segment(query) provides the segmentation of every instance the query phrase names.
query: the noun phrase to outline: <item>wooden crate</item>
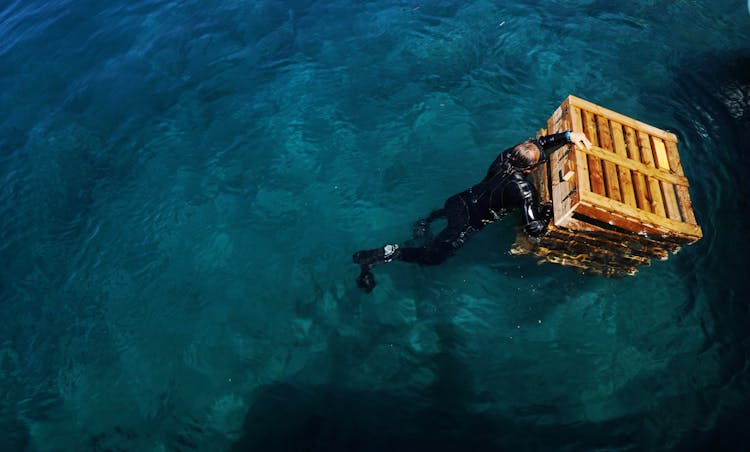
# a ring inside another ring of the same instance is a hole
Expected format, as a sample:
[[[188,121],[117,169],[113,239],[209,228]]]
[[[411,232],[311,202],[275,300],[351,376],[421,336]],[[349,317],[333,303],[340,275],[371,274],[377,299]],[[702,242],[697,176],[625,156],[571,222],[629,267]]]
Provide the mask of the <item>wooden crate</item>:
[[[652,257],[665,258],[682,244],[694,243],[702,237],[702,231],[695,218],[688,190],[689,184],[681,165],[675,135],[570,95],[548,120],[546,134],[571,130],[585,133],[592,143],[592,150],[567,145],[551,154],[547,163],[531,176],[542,200],[553,203],[554,224],[539,243],[532,243],[520,235],[512,251],[517,254],[533,254],[545,261],[571,265],[604,274],[633,274],[638,265],[648,265]]]

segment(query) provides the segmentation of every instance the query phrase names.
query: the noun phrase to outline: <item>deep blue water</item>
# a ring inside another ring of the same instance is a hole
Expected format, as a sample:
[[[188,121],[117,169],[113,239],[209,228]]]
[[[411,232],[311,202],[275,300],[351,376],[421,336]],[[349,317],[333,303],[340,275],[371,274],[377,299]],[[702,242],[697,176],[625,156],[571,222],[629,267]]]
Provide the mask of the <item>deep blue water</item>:
[[[197,2],[0,1],[0,450],[66,451],[105,450],[746,450],[750,445],[746,421],[750,399],[750,298],[747,287],[750,215],[750,13],[742,0],[617,2],[604,0],[376,2],[315,1]],[[572,270],[507,255],[517,226],[512,216],[484,230],[440,268],[421,268],[398,263],[375,269],[379,285],[370,296],[357,291],[351,252],[408,238],[412,222],[482,177],[497,152],[532,135],[569,93],[677,133],[703,240],[625,280],[580,276]]]

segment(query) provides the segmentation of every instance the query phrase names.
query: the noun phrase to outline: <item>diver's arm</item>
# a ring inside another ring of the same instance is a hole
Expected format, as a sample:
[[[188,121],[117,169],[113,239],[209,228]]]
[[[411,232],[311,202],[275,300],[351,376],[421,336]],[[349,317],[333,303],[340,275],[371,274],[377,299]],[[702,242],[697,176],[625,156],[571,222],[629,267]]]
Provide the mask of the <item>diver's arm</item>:
[[[570,143],[571,131],[564,131],[566,132],[557,133],[540,137],[534,141],[541,149],[548,153],[552,152],[556,150],[565,144]]]
[[[531,237],[538,237],[546,232],[548,223],[552,216],[551,205],[540,206],[537,195],[532,185],[525,180],[517,184],[521,201],[521,207],[524,224],[524,232]]]
[[[570,130],[566,130],[565,132],[555,133],[537,138],[535,142],[542,149],[548,153],[556,150],[561,146],[568,143],[572,143],[578,146],[582,145],[587,149],[591,149],[591,142],[583,132],[574,132]]]
[[[540,137],[534,142],[542,149],[548,153],[552,152],[567,143],[572,143],[577,145],[582,144],[587,149],[591,149],[591,143],[584,133],[580,132],[574,132],[568,130],[568,131]]]

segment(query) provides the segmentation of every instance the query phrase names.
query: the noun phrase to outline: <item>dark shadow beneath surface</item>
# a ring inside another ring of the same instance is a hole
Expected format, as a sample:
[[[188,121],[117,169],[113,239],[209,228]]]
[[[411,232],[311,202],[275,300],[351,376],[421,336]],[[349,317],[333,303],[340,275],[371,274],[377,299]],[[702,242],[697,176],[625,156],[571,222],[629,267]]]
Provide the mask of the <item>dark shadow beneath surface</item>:
[[[577,428],[542,428],[493,417],[488,415],[441,409],[430,405],[430,401],[423,397],[360,391],[350,391],[327,387],[306,388],[283,384],[268,386],[262,392],[246,418],[244,435],[234,446],[233,451],[258,450],[331,451],[460,450],[542,449],[552,444],[561,444],[578,435],[565,432]],[[610,433],[600,430],[591,432],[586,442],[600,447],[612,443],[624,446],[628,444],[627,433],[610,438]]]
[[[720,416],[714,429],[707,431],[688,431],[677,441],[671,442],[650,428],[654,415],[635,416],[602,423],[576,423],[565,425],[537,424],[529,421],[462,410],[444,409],[426,396],[343,390],[332,387],[307,387],[288,384],[275,384],[262,389],[246,419],[242,438],[234,444],[232,451],[418,451],[576,450],[743,450],[750,442],[750,435],[744,425],[748,410],[740,410]]]
[[[519,406],[499,406],[491,394],[479,393],[472,384],[476,377],[459,356],[464,342],[452,324],[442,323],[435,328],[440,340],[440,351],[430,358],[435,377],[431,384],[421,389],[404,387],[399,390],[371,390],[346,388],[346,369],[340,369],[331,380],[345,382],[340,385],[331,383],[315,385],[297,382],[280,382],[259,388],[244,422],[240,438],[230,450],[237,451],[494,451],[503,450],[576,451],[587,450],[610,451],[637,450],[741,450],[750,443],[750,433],[744,427],[749,410],[741,404],[719,404],[717,387],[697,388],[694,392],[663,398],[654,398],[648,410],[600,422],[585,421],[582,413],[559,413],[556,407],[528,407],[519,399]],[[336,339],[330,349],[332,357],[341,366],[349,360]],[[706,416],[680,416],[686,410],[696,410],[705,411]],[[491,412],[482,407],[494,407]]]

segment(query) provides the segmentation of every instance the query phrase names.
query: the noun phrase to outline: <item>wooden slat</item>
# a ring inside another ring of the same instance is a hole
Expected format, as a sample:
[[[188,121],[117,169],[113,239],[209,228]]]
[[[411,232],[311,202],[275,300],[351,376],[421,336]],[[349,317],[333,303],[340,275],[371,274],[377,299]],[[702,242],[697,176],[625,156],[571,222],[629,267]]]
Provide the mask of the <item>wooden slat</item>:
[[[585,155],[574,150],[571,152],[575,154],[575,171],[577,172],[578,190],[584,192],[591,191],[590,178],[587,159]],[[581,110],[571,105],[568,110],[571,122],[571,130],[584,133],[582,122]]]
[[[547,238],[551,236],[567,242],[577,241],[597,245],[612,250],[619,250],[623,254],[642,257],[655,258],[662,260],[667,258],[669,250],[677,247],[677,245],[650,240],[642,236],[621,233],[598,228],[594,231],[591,224],[578,220],[572,220],[577,223],[574,231],[562,228],[552,227],[540,240],[540,245],[552,248],[548,243]]]
[[[602,160],[607,160],[619,166],[625,167],[651,178],[663,181],[676,185],[689,186],[688,180],[685,177],[663,171],[646,165],[631,159],[623,158],[617,154],[608,151],[599,146],[592,146],[591,150],[578,148],[580,152],[594,156]]]
[[[590,223],[574,219],[569,224],[573,225],[573,229],[550,226],[547,233],[541,237],[538,243],[542,246],[551,248],[548,238],[556,238],[562,241],[572,242],[579,241],[594,244],[598,244],[609,249],[621,249],[632,255],[645,257],[656,258],[663,260],[667,258],[670,251],[674,252],[679,249],[679,245],[671,241],[658,241],[642,235],[624,233],[606,230],[595,226]]]
[[[566,119],[567,123],[570,121],[563,117],[568,115],[569,107],[568,108],[569,101],[566,99],[555,111],[552,116],[548,119],[547,124],[546,134],[552,134],[557,133],[562,131],[564,126],[563,120]]]
[[[617,164],[621,191],[624,202],[632,207],[637,207],[633,185],[631,170],[627,165]],[[612,133],[612,137],[615,153],[621,159],[627,161],[627,151],[624,139],[624,135],[622,125],[614,121],[610,121]]]
[[[536,188],[538,193],[540,203],[549,203],[552,201],[550,189],[551,189],[549,182],[548,171],[549,166],[548,163],[543,163],[538,166],[530,175],[533,184]],[[535,137],[537,139],[548,134],[545,128],[538,130]]]
[[[576,210],[577,213],[606,223],[615,227],[630,231],[636,234],[648,234],[649,236],[658,237],[670,233],[667,229],[651,223],[645,223],[635,217],[618,214],[613,213],[611,206],[597,204],[599,199],[603,199],[608,200],[608,198],[592,193],[587,193],[584,201],[580,202]],[[647,213],[653,215],[652,213],[638,209],[635,211]]]
[[[655,156],[655,161],[658,168],[668,171],[670,170],[670,166],[668,160],[664,143],[660,138],[651,136],[652,148],[654,152]]]
[[[561,123],[568,110],[568,103],[566,99],[561,106],[557,108],[553,114],[549,119],[547,123],[547,129],[549,134],[556,133],[563,130]]]
[[[653,212],[666,218],[666,211],[662,196],[661,187],[658,180],[652,177],[647,177],[647,183],[649,188],[649,192],[651,200],[652,212]],[[638,130],[637,134],[639,146],[641,153],[641,159],[644,164],[650,168],[655,168],[649,134]]]
[[[677,141],[665,141],[665,146],[667,150],[667,156],[670,166],[670,170],[675,173],[684,177],[684,173],[677,148]]]
[[[602,158],[604,166],[605,186],[608,198],[618,201],[622,201],[622,196],[620,190],[620,185],[616,165],[608,158]],[[601,148],[605,150],[609,154],[614,155],[614,151],[612,141],[609,125],[609,121],[603,116],[596,116],[598,135],[598,140]]]
[[[605,241],[593,240],[588,240],[584,237],[546,237],[540,247],[547,248],[544,251],[552,255],[563,253],[571,255],[584,254],[589,257],[605,257],[611,263],[615,263],[611,261],[627,262],[631,265],[641,265],[649,262],[651,258],[648,256],[639,256],[628,253],[629,250],[625,247],[616,247]]]
[[[553,203],[554,225],[565,225],[574,211],[579,201],[579,196],[576,179],[561,180],[560,175],[570,170],[575,171],[575,164],[572,160],[574,152],[569,152],[566,145],[549,156],[550,174]],[[548,122],[548,133],[557,133],[572,127],[568,105],[566,100]]]
[[[598,228],[590,223],[575,219],[569,224],[574,224],[576,230],[568,231],[577,237],[588,237],[592,240],[607,240],[611,242],[621,243],[626,247],[630,248],[630,252],[637,255],[655,257],[662,259],[666,258],[669,251],[675,251],[679,246],[670,241],[666,242],[653,239],[646,236],[633,233],[624,233],[602,228]],[[585,229],[579,227],[572,222],[579,222],[589,226]],[[556,232],[562,230],[562,228],[555,228]]]
[[[667,216],[671,219],[678,221],[682,221],[682,219],[675,192],[675,185],[662,180],[660,183],[666,208]],[[659,168],[669,170],[670,166],[667,158],[666,149],[663,141],[657,137],[651,137],[651,141],[652,147],[657,158],[657,164]]]
[[[677,141],[674,134],[636,120],[611,110],[602,107],[580,98],[570,95],[568,99],[571,106],[575,106],[593,113],[597,115],[606,117],[619,123],[635,129],[644,131],[653,136],[659,137],[666,141]]]
[[[697,222],[693,210],[692,205],[687,186],[676,186],[676,191],[679,205],[685,222],[690,224],[697,225]],[[672,170],[679,175],[684,175],[677,148],[677,143],[672,141],[667,141],[665,144],[667,151],[667,156]]]
[[[665,204],[667,215],[669,218],[678,221],[682,221],[682,218],[678,204],[674,185],[661,181],[660,183],[662,191],[662,194]]]
[[[596,193],[603,196],[606,196],[606,190],[604,184],[604,180],[601,162],[599,158],[589,154],[587,158],[589,172],[592,192]],[[582,109],[583,117],[583,122],[584,132],[594,146],[598,146],[598,135],[596,131],[596,125],[594,115],[590,112]]]
[[[581,195],[581,203],[578,210],[584,214],[595,218],[602,215],[591,211],[591,209],[606,210],[604,211],[620,214],[627,220],[641,225],[641,231],[651,234],[661,234],[692,242],[696,240],[702,236],[702,231],[698,226],[672,220],[667,218],[650,212],[646,212],[641,209],[635,209],[625,204],[611,200],[603,196],[592,193],[587,193]],[[625,228],[635,232],[639,232],[639,228]]]
[[[633,171],[632,175],[634,183],[635,192],[638,208],[651,212],[651,204],[647,189],[645,176],[637,171]],[[625,125],[623,128],[625,136],[626,147],[629,155],[629,159],[635,162],[641,162],[640,153],[638,146],[636,134],[635,130]]]
[[[540,202],[543,203],[551,202],[552,200],[550,189],[548,173],[548,163],[542,163],[531,173],[532,184],[536,187]]]

